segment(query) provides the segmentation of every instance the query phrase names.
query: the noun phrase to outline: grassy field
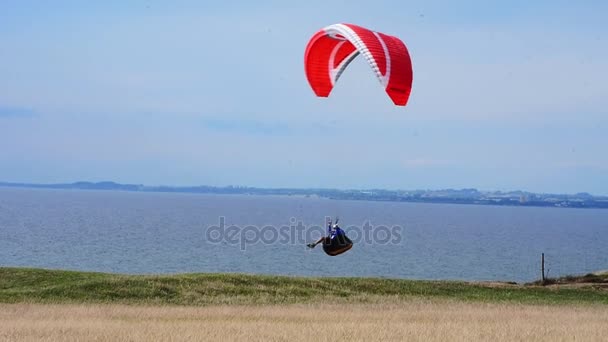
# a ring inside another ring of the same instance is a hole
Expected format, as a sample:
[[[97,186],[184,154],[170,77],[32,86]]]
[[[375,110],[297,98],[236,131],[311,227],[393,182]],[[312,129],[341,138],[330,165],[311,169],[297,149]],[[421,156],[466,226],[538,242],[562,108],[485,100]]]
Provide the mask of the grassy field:
[[[0,304],[0,341],[256,341],[471,341],[605,341],[608,334],[608,306],[582,305],[584,306],[497,304],[424,300],[411,300],[399,303],[351,304],[346,305],[328,304],[182,306],[161,306],[98,304],[79,305],[63,304]]]
[[[608,282],[607,276],[600,277],[591,282],[581,282],[571,281],[566,284],[555,281],[553,286],[519,285],[496,283],[473,283],[442,281],[399,280],[371,278],[320,278],[265,276],[236,274],[188,274],[157,276],[143,276],[17,268],[0,268],[0,303],[89,304],[192,305],[308,304],[315,303],[346,303],[369,304],[390,301],[407,301],[415,299],[434,300],[448,300],[470,302],[531,304],[608,304],[608,290],[604,281]]]
[[[158,276],[141,276],[19,268],[0,268],[0,341],[160,341],[218,340],[227,341],[399,341],[406,340],[433,341],[604,341],[608,331],[608,276],[589,275],[550,280],[548,286],[495,283],[474,283],[439,281],[395,280],[371,278],[319,278],[260,276],[237,274],[189,274]]]

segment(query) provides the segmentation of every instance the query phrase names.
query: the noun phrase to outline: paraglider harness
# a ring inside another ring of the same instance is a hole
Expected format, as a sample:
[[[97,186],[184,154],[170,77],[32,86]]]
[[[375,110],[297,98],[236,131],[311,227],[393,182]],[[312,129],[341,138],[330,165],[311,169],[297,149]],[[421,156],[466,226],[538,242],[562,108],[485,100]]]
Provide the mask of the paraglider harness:
[[[347,251],[352,248],[353,244],[351,240],[347,237],[345,233],[337,224],[339,219],[337,217],[334,225],[332,225],[331,219],[328,223],[328,236],[325,237],[323,241],[323,249],[325,253],[331,256],[335,256],[343,253]]]

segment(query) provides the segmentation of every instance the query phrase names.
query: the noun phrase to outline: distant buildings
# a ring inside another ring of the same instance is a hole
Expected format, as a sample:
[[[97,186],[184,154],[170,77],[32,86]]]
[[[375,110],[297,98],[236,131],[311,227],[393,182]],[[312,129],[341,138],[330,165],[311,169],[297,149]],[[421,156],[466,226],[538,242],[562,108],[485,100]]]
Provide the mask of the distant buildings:
[[[0,187],[13,187],[63,189],[107,190],[122,191],[157,192],[173,192],[211,194],[271,195],[285,195],[290,196],[297,195],[307,197],[320,197],[332,199],[407,202],[444,203],[489,205],[536,206],[567,208],[608,208],[608,196],[594,196],[587,193],[580,193],[572,195],[560,194],[538,194],[521,191],[502,192],[498,191],[481,191],[472,188],[466,189],[418,190],[353,189],[345,190],[337,189],[257,188],[241,186],[228,186],[224,187],[204,186],[181,187],[163,186],[146,186],[138,184],[122,184],[111,182],[80,182],[65,184],[42,184],[4,183],[0,182]]]

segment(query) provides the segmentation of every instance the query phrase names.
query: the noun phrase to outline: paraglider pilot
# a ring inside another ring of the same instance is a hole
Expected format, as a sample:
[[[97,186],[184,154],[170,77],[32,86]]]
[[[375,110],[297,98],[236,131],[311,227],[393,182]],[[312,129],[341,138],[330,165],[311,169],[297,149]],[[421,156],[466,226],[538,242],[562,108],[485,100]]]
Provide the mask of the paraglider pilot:
[[[332,242],[331,241],[340,236],[345,236],[345,232],[337,225],[339,218],[336,218],[336,222],[332,226],[332,222],[329,218],[327,222],[328,235],[320,238],[319,240],[314,243],[310,243],[307,245],[309,248],[313,248],[317,245],[324,242],[328,244]]]

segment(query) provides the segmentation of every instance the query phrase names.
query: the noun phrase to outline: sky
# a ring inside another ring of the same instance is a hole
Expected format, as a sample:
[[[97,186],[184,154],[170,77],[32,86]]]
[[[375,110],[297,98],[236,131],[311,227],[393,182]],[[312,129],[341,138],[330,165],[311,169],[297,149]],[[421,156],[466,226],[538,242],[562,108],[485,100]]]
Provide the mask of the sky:
[[[9,0],[0,2],[0,181],[48,183],[103,180],[152,185],[242,185],[264,187],[299,187],[417,189],[476,188],[483,190],[526,190],[535,192],[608,194],[608,87],[605,80],[608,75],[608,3],[601,1],[340,1],[137,1],[51,1]],[[366,62],[359,57],[348,66],[328,98],[316,97],[306,81],[302,60],[308,39],[324,26],[347,21],[402,38],[413,61],[414,79],[410,101],[406,107],[394,106]]]

